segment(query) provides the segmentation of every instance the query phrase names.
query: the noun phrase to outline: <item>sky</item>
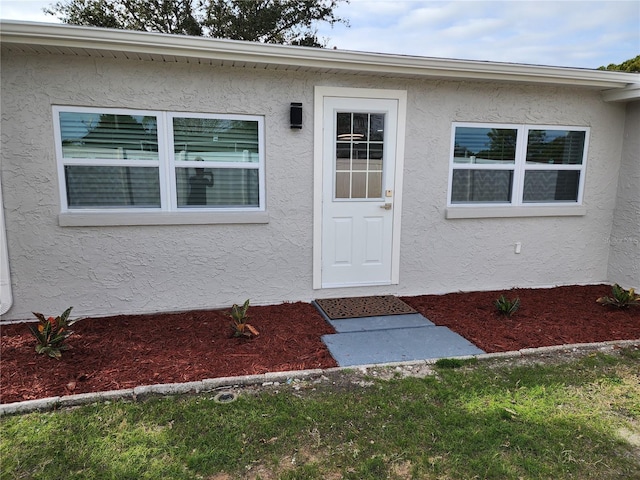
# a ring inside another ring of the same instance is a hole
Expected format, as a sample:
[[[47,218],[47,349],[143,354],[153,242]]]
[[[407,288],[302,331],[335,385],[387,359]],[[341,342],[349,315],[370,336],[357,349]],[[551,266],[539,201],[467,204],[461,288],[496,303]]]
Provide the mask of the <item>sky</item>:
[[[431,57],[587,68],[595,68],[612,63],[618,64],[640,54],[640,0],[460,0],[438,1],[414,0],[351,0],[349,4],[341,3],[335,11],[337,15],[348,20],[350,25],[318,25],[318,36],[326,42],[328,47],[345,50]],[[59,23],[56,17],[44,14],[42,9],[55,2],[35,0],[0,0],[0,17],[4,20],[20,20],[53,23]]]

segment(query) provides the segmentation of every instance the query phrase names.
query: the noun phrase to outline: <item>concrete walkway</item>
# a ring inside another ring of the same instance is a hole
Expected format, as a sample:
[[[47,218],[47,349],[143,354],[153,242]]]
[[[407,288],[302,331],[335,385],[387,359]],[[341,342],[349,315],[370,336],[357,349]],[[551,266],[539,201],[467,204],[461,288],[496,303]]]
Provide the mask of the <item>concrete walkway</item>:
[[[337,333],[322,336],[323,341],[340,367],[401,362],[477,355],[485,353],[463,337],[443,326],[437,326],[420,314],[395,315],[334,320],[329,319],[319,307],[318,309],[323,316],[334,328]]]

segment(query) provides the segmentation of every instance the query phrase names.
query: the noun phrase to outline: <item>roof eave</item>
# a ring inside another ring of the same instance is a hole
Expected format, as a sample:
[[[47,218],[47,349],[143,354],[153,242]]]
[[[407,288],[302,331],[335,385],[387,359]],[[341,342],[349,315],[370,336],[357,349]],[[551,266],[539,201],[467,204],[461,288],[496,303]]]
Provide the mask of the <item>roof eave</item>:
[[[132,53],[248,63],[269,66],[326,70],[342,72],[392,76],[429,77],[452,79],[481,80],[553,85],[567,85],[605,89],[622,89],[640,82],[640,75],[629,73],[559,67],[394,55],[266,44],[231,40],[99,28],[70,25],[6,21],[1,21],[0,26],[0,41],[4,44],[34,45],[75,49]]]

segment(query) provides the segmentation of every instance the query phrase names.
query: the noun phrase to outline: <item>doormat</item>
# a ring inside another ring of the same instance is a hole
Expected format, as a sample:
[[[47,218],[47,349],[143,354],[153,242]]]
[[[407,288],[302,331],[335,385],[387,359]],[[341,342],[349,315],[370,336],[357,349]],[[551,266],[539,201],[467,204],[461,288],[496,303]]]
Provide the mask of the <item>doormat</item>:
[[[315,300],[315,303],[325,314],[331,320],[351,318],[408,314],[418,313],[414,309],[396,297],[391,295],[385,296],[352,297],[346,298],[324,299]]]

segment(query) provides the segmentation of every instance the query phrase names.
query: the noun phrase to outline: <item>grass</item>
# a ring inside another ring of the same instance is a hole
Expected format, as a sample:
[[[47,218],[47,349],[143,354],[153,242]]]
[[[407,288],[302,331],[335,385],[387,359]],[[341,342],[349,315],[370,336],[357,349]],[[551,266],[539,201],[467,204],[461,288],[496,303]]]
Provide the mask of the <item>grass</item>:
[[[615,355],[598,354],[553,365],[513,366],[501,361],[436,366],[436,374],[428,377],[378,380],[343,373],[343,381],[299,384],[299,390],[284,386],[255,393],[244,392],[235,403],[219,404],[209,395],[151,399],[144,402],[100,404],[50,413],[37,413],[0,419],[0,478],[63,479],[264,479],[446,479],[469,478],[498,479],[574,478],[591,479],[640,478],[640,350],[626,349]]]

